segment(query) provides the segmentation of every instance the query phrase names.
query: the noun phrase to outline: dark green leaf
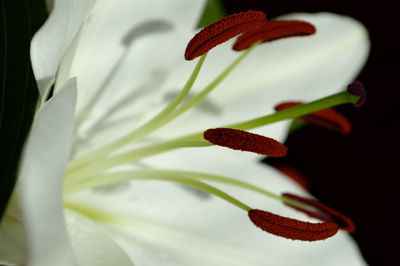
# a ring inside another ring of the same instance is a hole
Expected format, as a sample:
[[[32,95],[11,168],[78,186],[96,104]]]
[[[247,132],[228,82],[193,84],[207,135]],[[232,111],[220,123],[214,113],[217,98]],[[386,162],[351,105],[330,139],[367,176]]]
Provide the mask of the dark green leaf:
[[[1,12],[0,60],[0,139],[1,146],[0,159],[0,219],[2,218],[12,191],[16,182],[18,167],[23,145],[29,131],[32,122],[38,95],[36,84],[31,67],[29,51],[30,43],[33,33],[37,31],[44,22],[48,15],[44,0],[2,0],[0,8]]]
[[[207,3],[205,8],[201,19],[198,25],[199,28],[207,26],[212,23],[226,16],[226,13],[224,8],[220,0],[207,0]]]

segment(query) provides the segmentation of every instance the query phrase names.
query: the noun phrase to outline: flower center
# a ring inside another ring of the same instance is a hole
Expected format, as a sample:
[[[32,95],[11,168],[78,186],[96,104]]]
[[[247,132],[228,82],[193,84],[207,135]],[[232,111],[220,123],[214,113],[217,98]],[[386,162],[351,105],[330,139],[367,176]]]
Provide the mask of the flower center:
[[[229,16],[207,27],[201,31],[189,42],[185,54],[186,59],[191,60],[200,56],[196,65],[188,80],[179,93],[164,109],[144,124],[122,137],[106,145],[70,161],[65,174],[64,191],[64,196],[66,206],[82,212],[82,208],[75,207],[68,200],[68,196],[78,191],[89,189],[99,186],[107,185],[134,180],[160,180],[184,184],[207,192],[217,196],[248,212],[253,223],[268,232],[293,239],[308,240],[319,240],[330,236],[336,233],[337,229],[332,222],[326,222],[321,225],[304,225],[300,223],[278,218],[272,214],[267,214],[258,210],[254,210],[246,204],[221,190],[203,182],[210,181],[235,186],[258,193],[283,202],[290,206],[310,212],[312,208],[309,203],[285,196],[281,196],[254,185],[232,178],[204,173],[177,170],[155,169],[117,170],[121,166],[134,163],[151,156],[181,148],[207,147],[213,145],[223,146],[236,150],[248,151],[270,156],[286,156],[286,147],[273,139],[251,133],[246,131],[288,119],[301,118],[307,122],[320,121],[323,117],[326,124],[332,125],[332,115],[326,117],[319,115],[321,110],[344,103],[359,103],[359,99],[365,99],[365,93],[361,85],[354,89],[354,85],[348,90],[309,103],[293,105],[280,108],[277,112],[229,125],[222,125],[218,128],[205,130],[189,135],[151,144],[137,148],[129,148],[132,143],[143,139],[188,111],[202,100],[210,93],[244,60],[246,56],[262,42],[285,37],[314,34],[315,30],[311,24],[296,21],[284,22],[266,22],[266,17],[262,12],[249,11]],[[239,38],[234,46],[245,50],[206,87],[189,99],[185,101],[198,75],[210,49],[243,32],[243,37]],[[285,230],[303,233],[284,233]]]

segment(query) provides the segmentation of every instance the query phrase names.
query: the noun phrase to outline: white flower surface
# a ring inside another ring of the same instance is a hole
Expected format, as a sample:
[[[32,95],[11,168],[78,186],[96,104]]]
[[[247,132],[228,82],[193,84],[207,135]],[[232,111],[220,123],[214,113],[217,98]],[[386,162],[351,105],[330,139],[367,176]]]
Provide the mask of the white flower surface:
[[[42,100],[24,150],[18,186],[0,228],[0,264],[11,265],[25,264],[30,266],[71,265],[93,266],[108,265],[186,265],[366,265],[356,245],[347,233],[341,232],[329,239],[312,243],[289,240],[262,232],[251,223],[246,212],[217,197],[174,183],[162,181],[136,180],[100,191],[91,189],[76,191],[68,181],[74,178],[67,166],[92,151],[131,132],[156,115],[178,94],[199,60],[185,61],[183,56],[186,45],[193,35],[204,6],[203,1],[193,0],[154,1],[140,0],[97,1],[55,0],[49,19],[36,34],[31,45],[32,64]],[[365,62],[369,51],[369,42],[366,30],[360,23],[348,17],[327,13],[312,14],[289,14],[285,18],[305,20],[315,25],[318,31],[314,36],[284,39],[258,46],[201,102],[173,121],[133,142],[123,146],[120,152],[132,150],[211,128],[248,120],[272,112],[275,104],[287,100],[309,101],[339,91],[355,78]],[[193,147],[179,149],[145,157],[140,160],[104,170],[116,173],[120,170],[155,169],[177,170],[214,174],[248,182],[276,193],[289,192],[308,196],[306,192],[274,169],[260,163],[258,155],[228,150],[220,147]],[[188,97],[194,96],[240,55],[231,49],[233,42],[229,41],[210,51]],[[302,220],[311,219],[286,207],[282,203],[240,188],[208,182],[253,207]],[[288,120],[251,130],[282,141],[286,138]],[[103,172],[89,168],[87,175],[99,175]]]

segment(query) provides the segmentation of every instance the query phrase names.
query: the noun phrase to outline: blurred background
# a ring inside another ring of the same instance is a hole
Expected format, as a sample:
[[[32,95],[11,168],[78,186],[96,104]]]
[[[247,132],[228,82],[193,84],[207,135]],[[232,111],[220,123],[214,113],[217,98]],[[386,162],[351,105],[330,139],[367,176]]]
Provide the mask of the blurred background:
[[[352,235],[359,245],[363,255],[370,265],[397,265],[397,244],[395,240],[399,238],[397,214],[398,205],[396,181],[400,176],[400,165],[396,151],[400,149],[399,138],[400,134],[398,101],[400,95],[397,77],[400,73],[399,63],[400,59],[397,38],[399,23],[397,19],[398,13],[394,2],[384,1],[310,1],[283,2],[248,0],[242,2],[226,0],[222,2],[228,14],[251,9],[265,12],[269,19],[288,13],[299,12],[316,12],[327,11],[350,16],[362,22],[369,31],[371,42],[371,54],[364,69],[357,78],[364,83],[368,94],[366,104],[358,109],[350,105],[341,106],[335,109],[350,119],[353,125],[353,132],[348,135],[341,135],[319,127],[306,126],[290,135],[286,143],[288,147],[288,157],[283,159],[297,168],[309,181],[312,194],[327,204],[351,217],[357,225],[357,230]]]

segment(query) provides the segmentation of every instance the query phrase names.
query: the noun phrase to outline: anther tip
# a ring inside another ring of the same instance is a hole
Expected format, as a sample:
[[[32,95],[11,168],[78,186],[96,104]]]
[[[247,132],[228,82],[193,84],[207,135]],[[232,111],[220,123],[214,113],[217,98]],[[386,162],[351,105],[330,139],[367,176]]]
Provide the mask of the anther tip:
[[[336,234],[339,228],[337,224],[329,222],[317,223],[313,223],[305,222],[298,220],[274,214],[269,212],[256,209],[248,210],[248,215],[253,224],[264,231],[275,235],[294,240],[310,241],[314,241],[323,240],[332,236]]]
[[[363,105],[365,103],[366,99],[366,91],[364,85],[359,81],[355,81],[348,85],[347,89],[348,93],[360,97],[357,103],[354,104],[355,107],[359,107]]]
[[[263,12],[251,10],[229,15],[219,20],[204,28],[191,39],[186,48],[184,56],[186,60],[191,60],[204,54],[216,46],[244,32],[250,31],[255,29],[266,23],[266,16]]]
[[[334,223],[338,225],[340,229],[344,230],[351,233],[355,231],[356,227],[354,223],[351,219],[340,212],[331,208],[323,203],[317,200],[306,198],[290,193],[282,193],[282,197],[307,205],[312,208],[308,210],[301,209],[286,203],[286,205],[304,213],[311,217],[316,218],[322,221]]]
[[[232,48],[236,51],[241,51],[260,41],[263,42],[268,42],[277,40],[283,38],[312,35],[316,32],[316,28],[311,24],[307,22],[303,21],[293,20],[276,20],[274,21],[269,21],[263,25],[254,30],[245,33],[237,39]]]

